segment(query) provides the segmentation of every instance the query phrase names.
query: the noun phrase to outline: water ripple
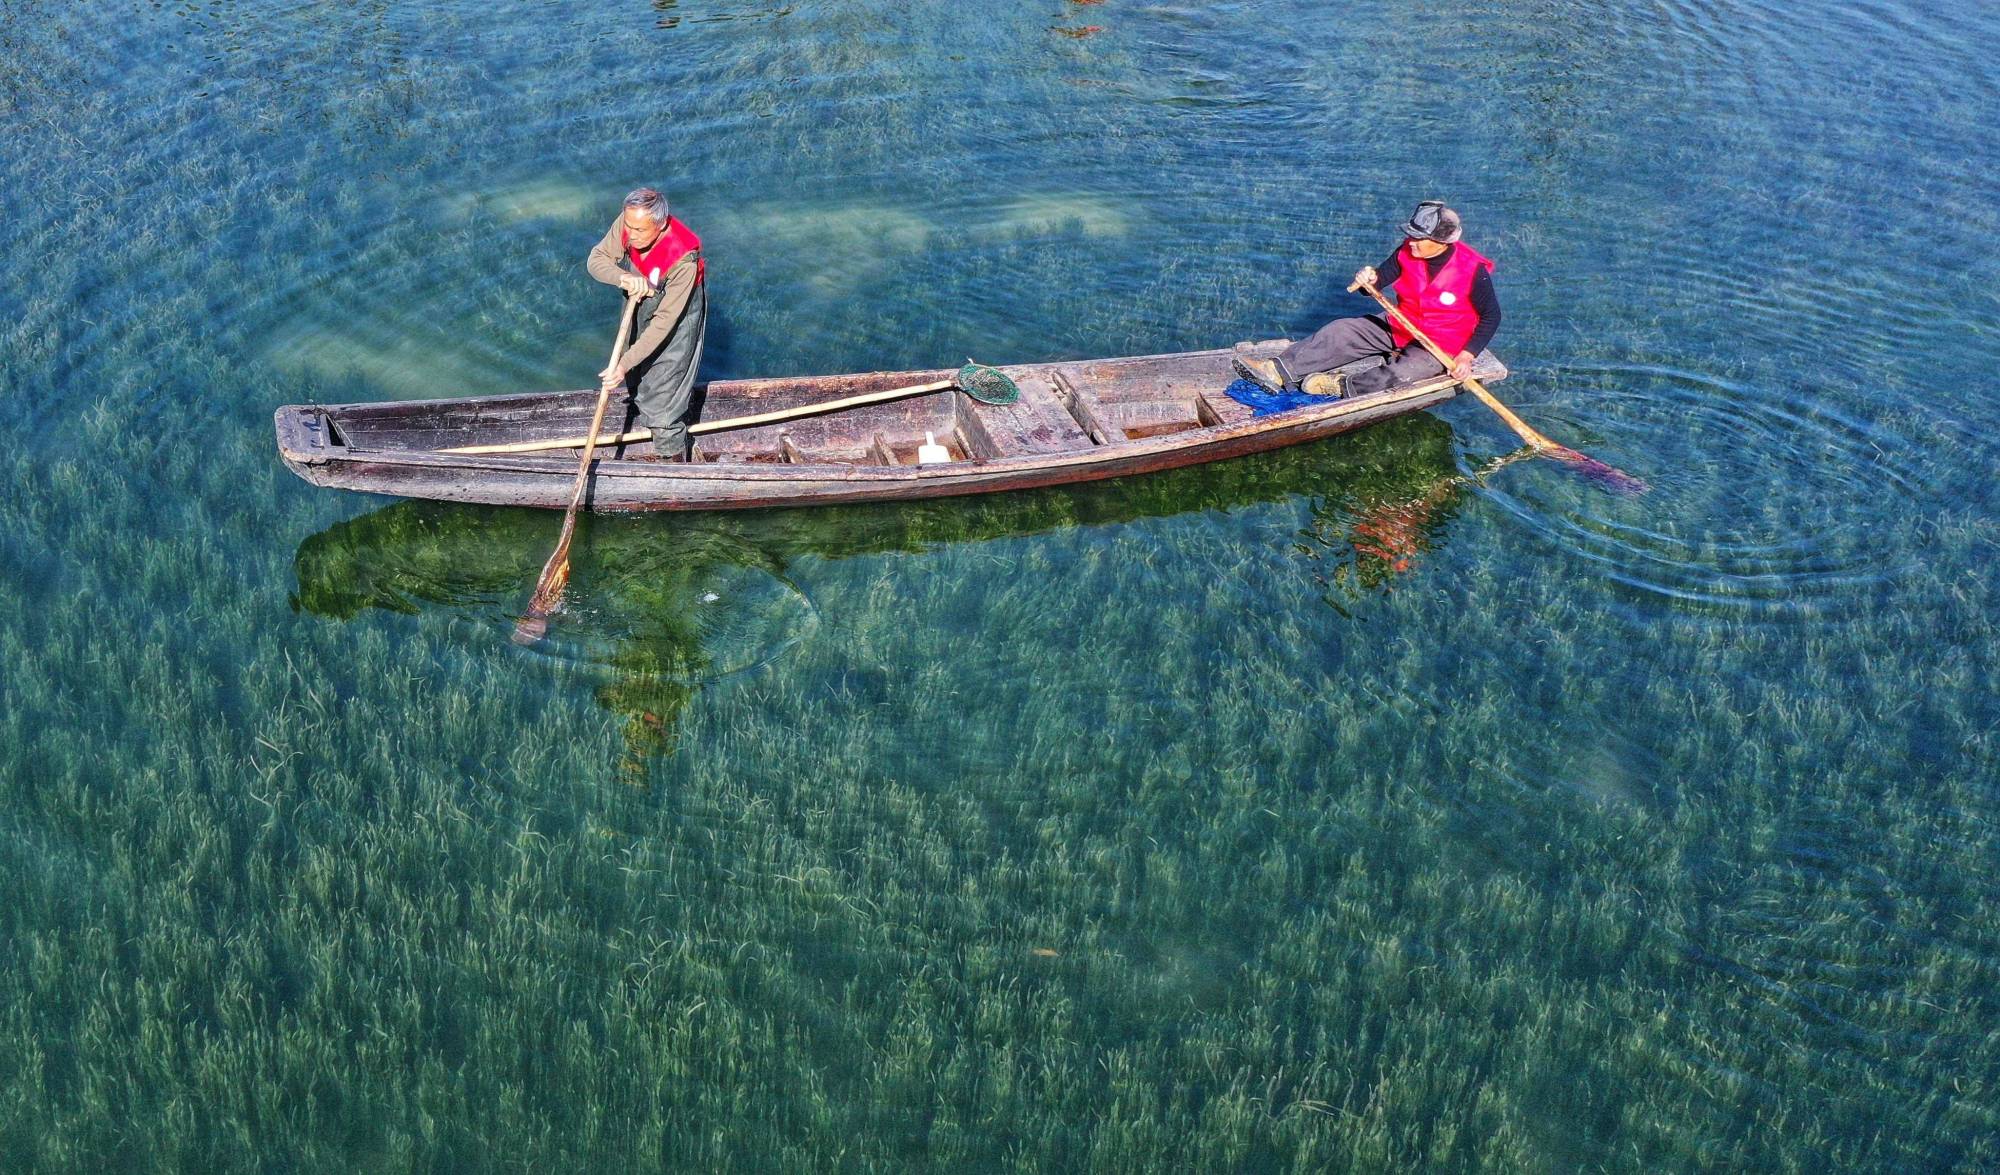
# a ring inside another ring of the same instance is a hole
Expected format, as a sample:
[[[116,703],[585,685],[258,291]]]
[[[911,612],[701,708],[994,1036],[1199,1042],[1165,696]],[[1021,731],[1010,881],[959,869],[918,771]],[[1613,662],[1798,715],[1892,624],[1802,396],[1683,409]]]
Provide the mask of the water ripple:
[[[1569,481],[1510,479],[1489,489],[1516,517],[1559,547],[1602,568],[1606,577],[1641,595],[1676,606],[1692,604],[1714,613],[1768,617],[1840,614],[1858,606],[1894,573],[1899,543],[1841,533],[1826,522],[1830,512],[1857,512],[1884,495],[1915,496],[1927,489],[1897,456],[1910,447],[1896,432],[1807,397],[1785,396],[1707,374],[1655,364],[1601,364],[1560,368],[1566,404],[1586,396],[1593,411],[1587,423],[1559,423],[1560,414],[1545,407],[1536,414],[1548,430],[1596,456],[1643,472],[1653,492],[1633,501],[1551,488]]]

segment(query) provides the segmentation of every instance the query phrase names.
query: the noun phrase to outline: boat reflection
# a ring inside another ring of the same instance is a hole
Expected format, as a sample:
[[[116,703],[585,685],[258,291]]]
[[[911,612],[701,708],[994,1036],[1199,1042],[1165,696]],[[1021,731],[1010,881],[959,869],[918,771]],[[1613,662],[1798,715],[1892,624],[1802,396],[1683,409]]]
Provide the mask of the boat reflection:
[[[704,683],[771,661],[815,629],[818,613],[790,576],[799,560],[920,552],[950,544],[1021,538],[1072,526],[1100,526],[1198,511],[1222,511],[1303,498],[1310,514],[1294,548],[1336,608],[1418,569],[1470,479],[1456,471],[1451,429],[1421,412],[1326,442],[1129,479],[979,497],[804,509],[585,517],[574,552],[569,601],[545,648],[554,655],[592,663],[605,675],[596,700],[624,718],[631,765],[675,747],[677,717]],[[444,608],[491,626],[502,645],[556,530],[549,512],[407,500],[342,523],[306,539],[297,549],[295,609],[343,621],[373,608],[406,614]]]

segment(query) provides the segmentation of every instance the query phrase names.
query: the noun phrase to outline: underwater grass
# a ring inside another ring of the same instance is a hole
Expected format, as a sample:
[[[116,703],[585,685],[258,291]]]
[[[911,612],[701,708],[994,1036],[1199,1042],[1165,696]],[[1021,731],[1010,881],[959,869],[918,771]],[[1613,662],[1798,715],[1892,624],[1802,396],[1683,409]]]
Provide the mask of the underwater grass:
[[[1814,59],[1760,89],[1751,125],[1715,116],[1678,135],[1681,70],[1605,52],[1561,23],[1478,13],[1494,50],[1450,85],[1406,73],[1463,47],[1429,26],[1289,11],[1303,44],[1269,85],[1241,78],[1240,55],[1292,35],[1264,10],[1114,14],[1105,35],[1048,50],[1045,13],[995,20],[849,4],[662,28],[662,62],[620,53],[544,14],[451,11],[127,15],[29,7],[4,32],[0,237],[0,1166],[8,1170],[1984,1169],[1997,1165],[1991,406],[1931,385],[1979,387],[1963,365],[1913,387],[1904,356],[1956,355],[1991,325],[1944,314],[1887,332],[1882,309],[1915,289],[1978,307],[1989,260],[1923,272],[1921,283],[1876,255],[1885,240],[1923,244],[1921,216],[1882,234],[1866,213],[1892,200],[1864,149],[1891,141],[1932,201],[1978,209],[1978,86],[1940,97],[1963,116],[1905,118],[1949,40],[1889,56],[1899,84],[1854,118],[1802,118],[1799,87],[1856,65]],[[719,306],[713,363],[728,375],[1207,346],[1307,327],[1344,307],[1335,291],[1425,183],[1490,177],[1471,198],[1509,263],[1509,390],[1551,432],[1640,466],[1658,487],[1641,513],[1596,506],[1531,462],[1463,491],[1405,530],[1406,571],[1362,549],[1363,524],[1508,444],[1472,406],[1190,476],[991,501],[729,519],[592,521],[572,661],[512,649],[505,616],[553,535],[553,522],[506,512],[395,510],[298,484],[270,453],[269,409],[285,403],[586,382],[611,314],[575,276],[578,251],[616,198],[634,124],[688,127],[675,198],[715,243]],[[1725,346],[1705,252],[1814,225],[1823,251],[1890,266],[1883,288],[1803,324],[1796,291],[1828,288],[1829,259],[1770,258],[1771,288],[1731,308],[1756,348]],[[1383,158],[1386,142],[1434,143],[1446,93],[1498,97],[1441,158]],[[704,627],[694,601],[718,583],[741,585],[764,626]],[[124,249],[80,248],[102,207],[146,211]],[[1629,241],[1584,240],[1567,227],[1639,205]],[[1614,45],[1654,44],[1660,29],[1620,12]],[[1611,290],[1511,275],[1602,271]],[[476,286],[443,259],[487,246]],[[654,103],[637,82],[701,72]]]
[[[1984,1096],[1997,1070],[1983,908],[1991,729],[1938,717],[1949,751],[1920,740],[1856,764],[1837,748],[1865,733],[1852,698],[1819,704],[1796,680],[1838,683],[1856,645],[1697,625],[1653,651],[1676,671],[1583,672],[1627,631],[1621,615],[1572,609],[1556,569],[1521,575],[1508,553],[1445,543],[1425,558],[1457,591],[1506,593],[1510,610],[1459,609],[1430,642],[1397,640],[1442,585],[1420,578],[1346,587],[1344,619],[1285,537],[1313,531],[1315,499],[1280,499],[1231,511],[1149,517],[900,552],[791,557],[824,628],[782,662],[704,686],[686,701],[677,753],[648,760],[638,787],[617,772],[619,720],[574,687],[602,670],[492,656],[493,632],[446,607],[331,624],[253,604],[242,578],[286,575],[282,550],[220,552],[207,535],[236,523],[197,506],[179,535],[69,563],[61,627],[8,623],[4,738],[10,904],[4,913],[7,1091],[0,1142],[15,1169],[657,1166],[1342,1167],[1977,1166],[1991,1157]],[[1653,707],[1704,721],[1649,726],[1630,779],[1593,779],[1518,721],[1559,689],[1570,706]],[[1915,660],[1910,628],[1978,624],[1985,596],[1958,590],[1861,636],[1870,661],[1963,697],[1968,666]],[[1879,831],[1862,871],[1817,869],[1811,830],[1865,819]],[[119,580],[187,603],[136,633],[114,612]],[[127,502],[80,467],[52,476],[111,517]],[[40,520],[76,547],[103,519],[75,509]],[[1932,1132],[1877,1131],[1868,1123],[1905,1112],[1932,1118]],[[1793,659],[1782,680],[1741,670],[1782,646]],[[1535,655],[1506,655],[1527,616]],[[1978,527],[1944,527],[1942,542],[1980,542]],[[1146,596],[1147,609],[1078,606]],[[1264,609],[1269,623],[1213,624]]]

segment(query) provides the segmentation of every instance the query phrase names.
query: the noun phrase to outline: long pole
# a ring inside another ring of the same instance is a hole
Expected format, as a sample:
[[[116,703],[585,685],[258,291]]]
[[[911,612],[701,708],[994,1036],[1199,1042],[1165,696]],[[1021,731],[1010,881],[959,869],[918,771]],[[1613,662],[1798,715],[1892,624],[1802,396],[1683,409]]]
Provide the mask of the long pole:
[[[949,389],[956,386],[956,380],[943,380],[930,383],[860,394],[838,400],[796,406],[764,413],[693,424],[687,431],[692,435],[777,422]],[[591,444],[595,433],[590,435],[551,440],[457,447],[437,450],[442,453],[463,455],[524,453],[554,450]],[[625,444],[650,439],[651,429],[641,428],[608,437],[596,437],[595,444]]]

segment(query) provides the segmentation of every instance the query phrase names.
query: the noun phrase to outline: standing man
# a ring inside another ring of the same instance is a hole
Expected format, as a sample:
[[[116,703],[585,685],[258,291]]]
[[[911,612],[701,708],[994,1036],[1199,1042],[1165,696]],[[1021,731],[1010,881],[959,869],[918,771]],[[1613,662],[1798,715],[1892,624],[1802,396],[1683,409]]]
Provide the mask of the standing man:
[[[1391,287],[1399,309],[1446,354],[1454,356],[1451,377],[1462,380],[1470,375],[1475,356],[1486,347],[1501,323],[1501,310],[1491,277],[1493,263],[1461,241],[1461,218],[1439,200],[1421,202],[1403,227],[1404,242],[1380,267],[1358,270],[1354,283]],[[1437,376],[1445,369],[1403,326],[1378,315],[1337,319],[1271,360],[1235,360],[1237,373],[1275,393],[1291,386],[1313,395],[1361,395]],[[1333,369],[1371,356],[1377,363],[1350,374]]]
[[[688,447],[687,416],[704,342],[707,304],[701,242],[680,220],[671,216],[666,198],[654,188],[639,188],[625,198],[621,217],[589,252],[585,268],[593,279],[645,297],[637,311],[638,335],[614,364],[601,373],[602,388],[614,391],[637,378],[634,400],[645,424],[652,432],[655,451],[663,461],[685,461]]]

